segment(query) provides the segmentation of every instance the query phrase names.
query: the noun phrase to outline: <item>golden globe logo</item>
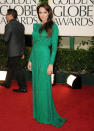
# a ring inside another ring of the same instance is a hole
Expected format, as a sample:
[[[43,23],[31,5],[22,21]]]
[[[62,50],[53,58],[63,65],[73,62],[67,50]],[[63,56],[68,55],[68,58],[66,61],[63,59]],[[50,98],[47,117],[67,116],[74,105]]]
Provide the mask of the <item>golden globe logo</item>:
[[[59,34],[62,35],[62,34],[66,36],[92,36],[94,35],[94,31],[92,30],[94,27],[94,20],[93,22],[94,17],[93,8],[94,8],[93,1],[91,0],[49,0],[49,3],[53,10],[54,15],[54,19],[55,23],[59,26]],[[86,30],[87,28],[87,32]]]
[[[26,28],[25,29],[25,34],[32,34],[32,27],[28,27],[34,24],[32,23],[36,23],[38,20],[37,13],[36,9],[39,2],[39,0],[0,0],[0,24],[3,26],[0,26],[0,33],[4,33],[4,27],[7,22],[5,17],[7,12],[7,9],[11,8],[15,8],[13,9],[17,10],[18,14],[18,21],[19,21],[24,24]]]

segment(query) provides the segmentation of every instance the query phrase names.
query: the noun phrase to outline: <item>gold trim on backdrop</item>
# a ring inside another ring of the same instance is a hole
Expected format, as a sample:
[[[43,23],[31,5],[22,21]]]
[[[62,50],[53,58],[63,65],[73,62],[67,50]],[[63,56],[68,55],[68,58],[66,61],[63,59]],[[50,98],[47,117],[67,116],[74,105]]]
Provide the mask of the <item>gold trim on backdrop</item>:
[[[71,36],[59,35],[61,37],[94,37],[94,36]],[[30,35],[32,35],[32,33],[30,34],[24,34],[29,36]],[[4,35],[2,34],[0,34],[0,35]]]

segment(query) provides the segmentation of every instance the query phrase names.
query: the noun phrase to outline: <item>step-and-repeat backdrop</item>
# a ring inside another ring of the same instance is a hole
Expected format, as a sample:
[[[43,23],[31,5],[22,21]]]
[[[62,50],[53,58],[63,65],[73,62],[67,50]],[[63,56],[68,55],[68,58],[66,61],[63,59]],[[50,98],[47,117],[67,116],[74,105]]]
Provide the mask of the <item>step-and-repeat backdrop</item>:
[[[94,36],[94,5],[93,0],[49,0],[49,4],[52,8],[54,15],[54,20],[57,25],[58,25],[59,29],[59,35],[62,36]],[[18,14],[18,20],[22,23],[24,24],[25,28],[25,34],[32,34],[32,30],[33,24],[34,23],[38,22],[37,11],[36,13],[36,8],[39,2],[39,0],[0,0],[0,34],[2,34],[4,33],[4,29],[6,22],[6,18],[5,18],[7,10],[7,9],[11,8],[15,8],[17,10]]]
[[[6,16],[5,18],[7,10],[7,9],[11,8],[15,8],[13,9],[17,10],[18,14],[18,20],[22,23],[24,24],[25,28],[25,34],[32,34],[32,31],[33,23],[36,23],[38,20],[37,15],[36,8],[38,4],[39,0],[0,0],[0,34],[4,33],[4,29],[6,22]]]

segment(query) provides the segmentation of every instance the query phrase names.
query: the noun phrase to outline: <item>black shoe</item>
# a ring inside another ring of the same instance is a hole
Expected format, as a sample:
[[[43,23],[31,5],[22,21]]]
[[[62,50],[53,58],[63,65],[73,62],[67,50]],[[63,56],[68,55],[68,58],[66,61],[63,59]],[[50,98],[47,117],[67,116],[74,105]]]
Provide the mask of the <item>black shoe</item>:
[[[1,83],[0,86],[2,86],[6,88],[10,88],[10,85],[5,83]]]
[[[22,92],[20,93],[26,93],[28,91],[24,88],[25,89],[21,88],[23,89],[20,88],[18,89],[13,89],[14,92],[18,93]]]

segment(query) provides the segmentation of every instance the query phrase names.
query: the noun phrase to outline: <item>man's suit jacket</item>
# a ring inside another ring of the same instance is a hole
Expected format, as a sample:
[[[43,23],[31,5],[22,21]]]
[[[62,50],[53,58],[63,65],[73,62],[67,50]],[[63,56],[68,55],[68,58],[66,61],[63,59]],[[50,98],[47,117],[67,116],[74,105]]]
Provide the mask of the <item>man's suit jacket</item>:
[[[25,39],[24,34],[24,25],[19,22],[15,19],[13,19],[8,23],[6,24],[5,28],[5,32],[3,37],[2,40],[6,42],[7,46],[7,51],[8,57],[11,57],[20,56],[24,54]]]

